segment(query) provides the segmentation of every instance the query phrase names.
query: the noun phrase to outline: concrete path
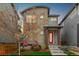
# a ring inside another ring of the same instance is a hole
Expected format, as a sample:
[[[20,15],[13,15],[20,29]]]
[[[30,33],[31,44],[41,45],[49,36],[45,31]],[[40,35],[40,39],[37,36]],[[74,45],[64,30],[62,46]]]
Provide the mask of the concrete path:
[[[58,46],[48,45],[50,51],[52,55],[66,55],[63,51],[58,48]]]

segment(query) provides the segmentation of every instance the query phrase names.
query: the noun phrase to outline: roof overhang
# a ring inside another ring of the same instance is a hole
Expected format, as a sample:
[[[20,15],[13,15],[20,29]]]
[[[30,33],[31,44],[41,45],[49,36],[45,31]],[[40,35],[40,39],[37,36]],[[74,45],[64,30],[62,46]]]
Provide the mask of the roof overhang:
[[[62,26],[44,26],[44,28],[55,28],[60,29],[64,27]]]

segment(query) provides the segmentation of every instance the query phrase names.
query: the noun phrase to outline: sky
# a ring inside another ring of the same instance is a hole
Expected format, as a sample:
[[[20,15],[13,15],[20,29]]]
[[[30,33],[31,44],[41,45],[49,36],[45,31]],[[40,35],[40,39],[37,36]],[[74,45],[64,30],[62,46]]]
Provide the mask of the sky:
[[[22,11],[31,7],[38,6],[44,6],[49,8],[50,9],[49,12],[50,15],[60,15],[58,19],[58,23],[60,23],[63,18],[67,15],[69,11],[73,8],[74,4],[70,3],[16,3],[15,5],[16,9],[18,12],[22,12]]]

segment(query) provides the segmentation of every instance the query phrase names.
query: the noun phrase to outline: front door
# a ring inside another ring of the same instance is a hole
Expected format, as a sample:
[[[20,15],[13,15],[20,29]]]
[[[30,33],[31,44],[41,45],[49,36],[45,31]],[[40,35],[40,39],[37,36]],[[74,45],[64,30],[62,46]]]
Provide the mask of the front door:
[[[50,44],[54,44],[54,32],[49,32],[48,35],[48,43]]]
[[[55,31],[51,31],[53,32],[49,32],[48,35],[48,43],[53,45],[57,45],[58,42],[57,37],[57,32]]]

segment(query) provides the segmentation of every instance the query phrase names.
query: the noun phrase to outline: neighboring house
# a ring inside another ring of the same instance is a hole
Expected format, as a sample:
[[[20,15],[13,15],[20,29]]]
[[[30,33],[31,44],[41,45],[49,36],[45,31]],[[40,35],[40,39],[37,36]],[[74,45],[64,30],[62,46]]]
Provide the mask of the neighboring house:
[[[61,29],[62,35],[61,34],[62,38],[62,44],[68,46],[72,46],[79,47],[79,4],[75,4],[75,5],[72,9],[71,11],[70,9],[70,11],[66,16],[61,22],[59,25],[63,25],[62,31]]]
[[[59,45],[58,44],[58,40],[57,40],[55,39],[58,39],[59,39],[58,35],[60,34],[56,34],[55,36],[56,36],[58,37],[54,37],[54,32],[53,30],[57,30],[56,32],[59,33],[59,31],[58,31],[61,27],[59,26],[58,25],[58,15],[49,16],[49,9],[46,7],[40,6],[36,6],[38,7],[33,7],[25,10],[22,12],[21,13],[24,17],[24,28],[23,26],[24,30],[24,34],[25,32],[28,36],[28,39],[26,40],[34,42],[32,41],[38,41],[38,42],[41,46],[42,48],[46,48],[46,45],[51,44],[53,45],[55,42],[55,40],[57,41],[56,42],[57,44],[55,45]]]
[[[16,36],[17,30],[18,26],[17,28],[18,17],[17,13],[13,4],[6,3],[2,3],[1,5],[0,3],[0,49],[1,49],[5,50],[5,49],[9,49],[10,52],[10,49],[9,48],[12,48],[17,46],[17,41],[16,43],[17,39]],[[2,51],[3,50],[1,50],[1,51]],[[7,47],[7,48],[6,48],[6,47]]]
[[[16,42],[16,38],[14,37],[16,32],[17,32],[17,24],[18,18],[17,14],[15,10],[15,8],[13,4],[9,4],[5,3],[6,4],[0,4],[0,42],[9,43],[15,43]]]

